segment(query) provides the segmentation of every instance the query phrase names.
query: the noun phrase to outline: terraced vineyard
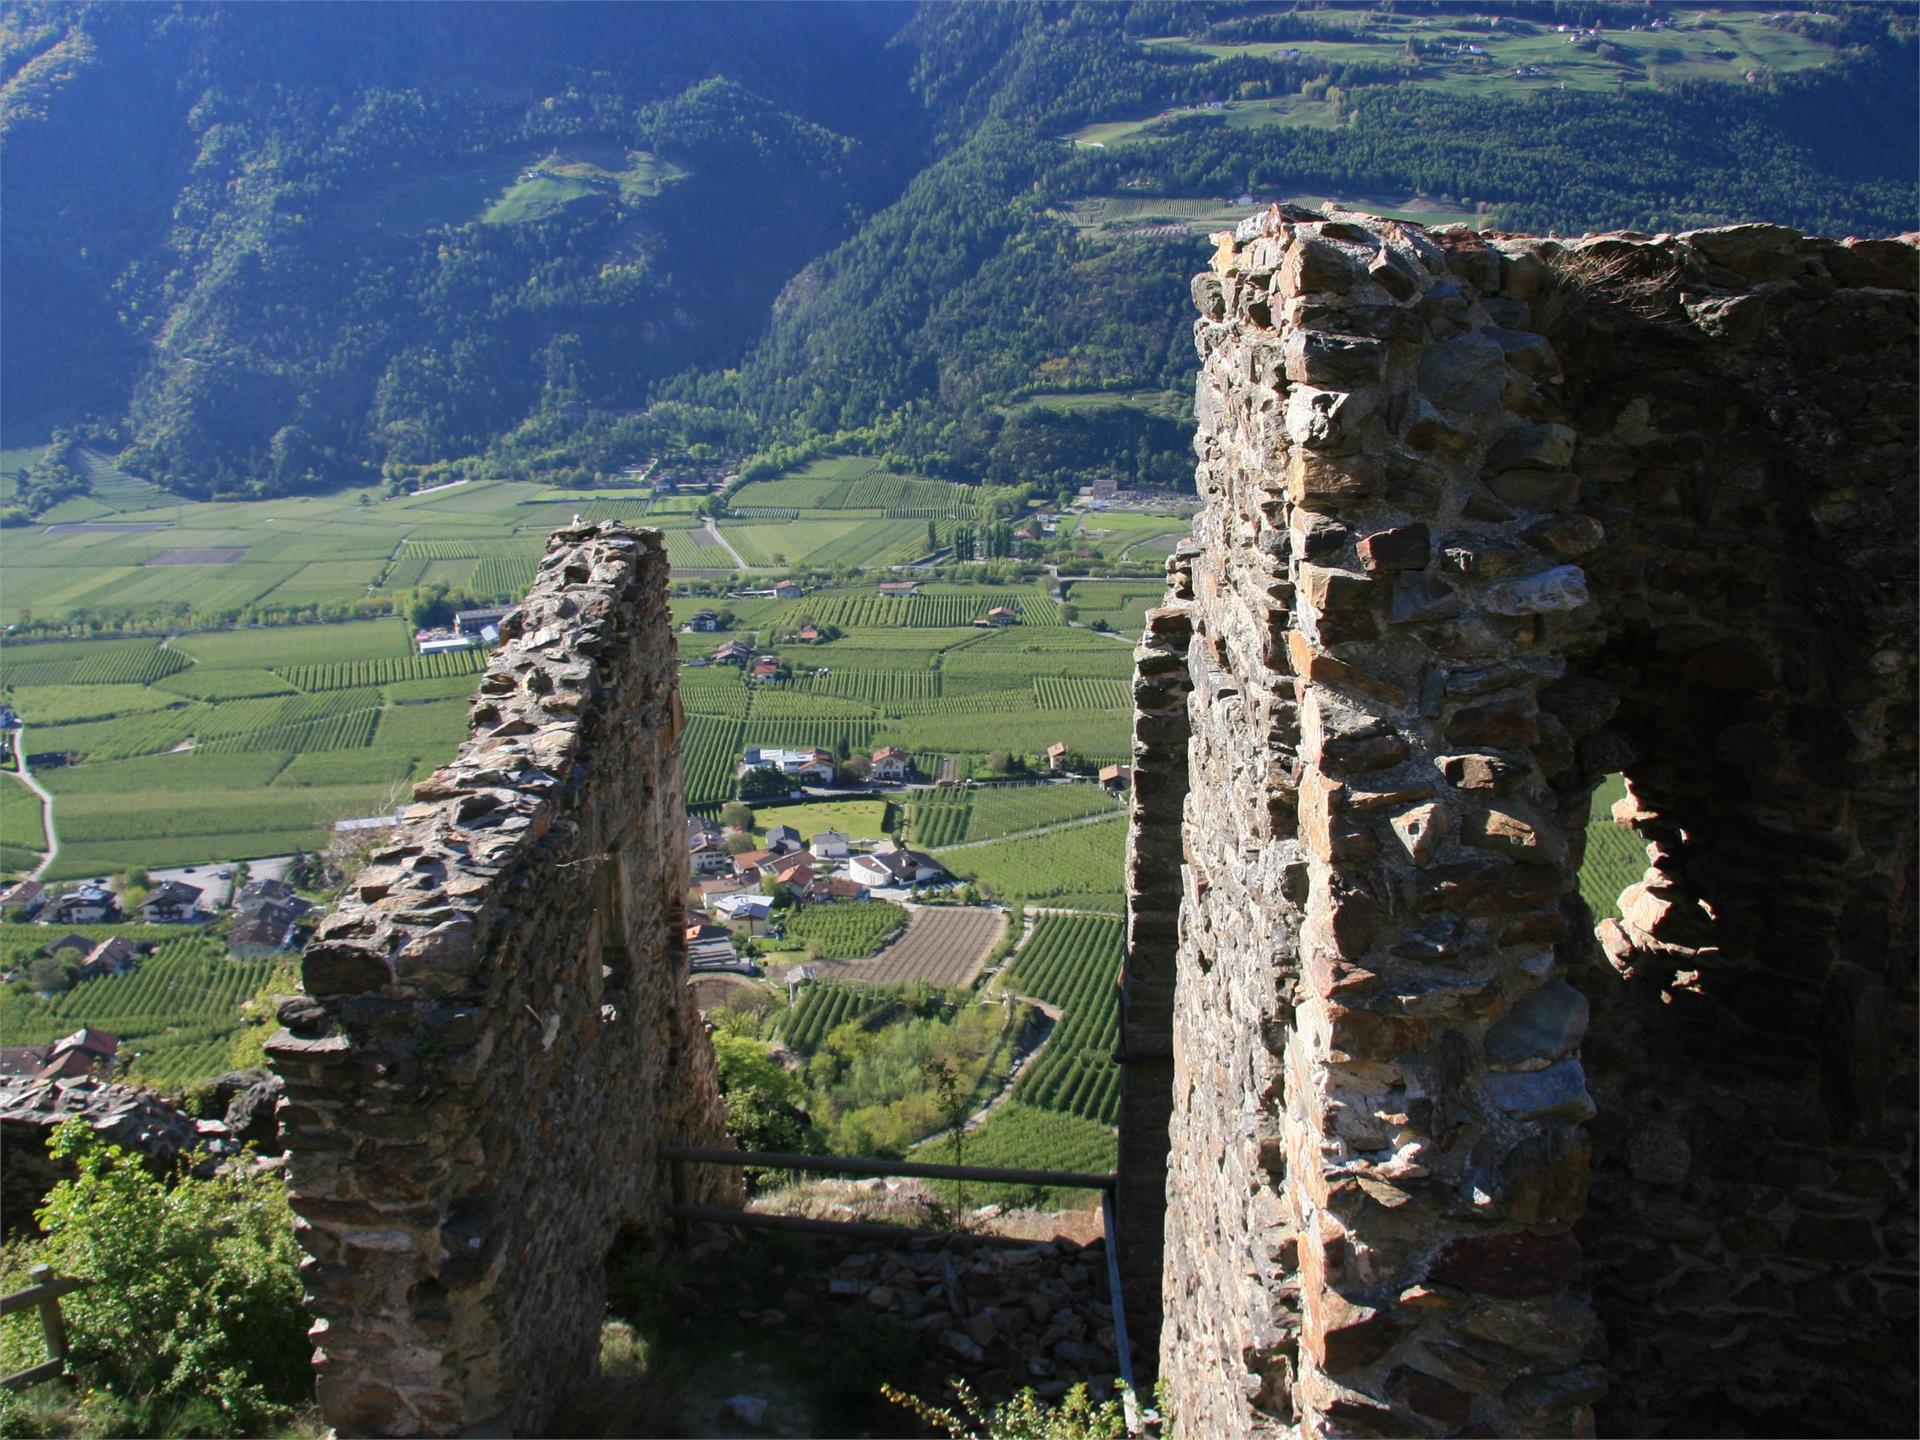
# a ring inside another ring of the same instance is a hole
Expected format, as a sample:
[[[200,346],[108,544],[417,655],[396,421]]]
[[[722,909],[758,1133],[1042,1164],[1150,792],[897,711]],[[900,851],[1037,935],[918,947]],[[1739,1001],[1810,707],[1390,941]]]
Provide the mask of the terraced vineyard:
[[[193,933],[166,939],[132,974],[87,980],[48,1000],[21,986],[0,987],[0,1031],[9,1045],[41,1044],[86,1024],[118,1036],[132,1079],[154,1085],[179,1084],[224,1070],[227,1051],[242,1022],[238,1006],[266,985],[284,961],[231,959],[217,940]]]
[[[1004,981],[1007,989],[1045,1002],[1062,1010],[1062,1017],[1038,1056],[1026,1066],[1014,1087],[1015,1100],[1111,1126],[1117,1122],[1121,1070],[1112,1058],[1119,1036],[1117,977],[1122,957],[1122,925],[1118,919],[1081,915],[1046,915],[1040,919]]]
[[[489,651],[482,648],[427,655],[416,655],[333,663],[278,667],[273,672],[301,690],[316,691],[374,687],[400,681],[452,675],[474,675],[484,669]]]
[[[1098,1175],[1110,1173],[1117,1167],[1117,1134],[1111,1126],[1097,1121],[1030,1105],[1014,1099],[999,1106],[979,1125],[968,1129],[960,1146],[949,1133],[915,1148],[910,1158],[920,1162],[1012,1169],[1047,1169]],[[1078,1209],[1097,1205],[1100,1192],[1079,1189],[968,1182],[964,1191],[968,1206],[991,1204],[1048,1209]]]
[[[825,980],[808,984],[783,1023],[781,1039],[789,1048],[810,1056],[831,1031],[841,1025],[876,1013],[897,998],[899,990],[890,987]]]
[[[969,627],[995,606],[1017,610],[1024,624],[1055,625],[1060,623],[1057,601],[1037,590],[956,587],[943,592],[894,597],[876,593],[849,592],[813,595],[794,602],[776,623],[796,626],[809,617],[814,623],[848,629],[879,627],[948,628]]]
[[[939,858],[956,875],[975,880],[1001,899],[1068,908],[1119,912],[1125,905],[1120,889],[1126,832],[1125,817],[1116,814],[1113,818],[1032,837],[994,842],[946,852]]]
[[[711,807],[728,799],[734,793],[736,760],[742,745],[740,720],[692,713],[688,719],[683,738],[683,780],[687,805],[691,807]]]
[[[1120,811],[1121,805],[1097,786],[1089,783],[1043,783],[1028,785],[991,786],[959,791],[917,791],[909,809],[912,842],[923,849],[989,839]]]

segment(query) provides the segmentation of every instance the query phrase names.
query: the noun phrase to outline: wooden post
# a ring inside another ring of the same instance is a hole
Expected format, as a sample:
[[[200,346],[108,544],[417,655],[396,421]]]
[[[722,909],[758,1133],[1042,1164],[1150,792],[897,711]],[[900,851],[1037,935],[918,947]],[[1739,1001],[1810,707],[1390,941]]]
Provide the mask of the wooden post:
[[[39,1299],[38,1305],[50,1362],[63,1362],[67,1354],[67,1338],[57,1292]],[[55,1277],[51,1267],[43,1264],[30,1267],[29,1278],[36,1285],[49,1285]]]

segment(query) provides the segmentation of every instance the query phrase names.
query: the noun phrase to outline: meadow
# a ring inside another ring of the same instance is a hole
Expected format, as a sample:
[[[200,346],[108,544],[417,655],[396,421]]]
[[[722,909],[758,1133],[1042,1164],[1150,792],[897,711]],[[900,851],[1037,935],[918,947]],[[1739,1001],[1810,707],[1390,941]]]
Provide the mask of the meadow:
[[[1013,1089],[1014,1100],[1110,1126],[1118,1121],[1120,1069],[1113,1057],[1119,1041],[1119,1009],[1116,982],[1122,957],[1122,923],[1116,918],[1091,915],[1044,915],[999,982],[1003,990],[1047,1003],[1064,1012],[1045,1045],[1022,1071]]]

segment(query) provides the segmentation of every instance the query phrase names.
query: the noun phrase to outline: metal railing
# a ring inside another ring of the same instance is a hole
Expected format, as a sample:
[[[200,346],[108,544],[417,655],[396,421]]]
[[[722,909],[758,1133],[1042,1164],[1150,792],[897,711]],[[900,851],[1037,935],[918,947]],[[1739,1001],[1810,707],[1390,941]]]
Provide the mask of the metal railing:
[[[1114,1194],[1118,1174],[951,1165],[894,1160],[751,1151],[662,1143],[656,1153],[669,1164],[671,1200],[667,1213],[675,1222],[682,1246],[690,1243],[692,1223],[703,1222],[752,1228],[882,1239],[927,1238],[950,1239],[963,1234],[977,1244],[1026,1249],[1048,1242],[969,1232],[939,1231],[866,1222],[825,1220],[692,1205],[685,1167],[690,1164],[711,1164],[870,1177],[894,1176],[1089,1189],[1100,1191],[1111,1312],[1129,1434],[1138,1434],[1141,1427],[1121,1292],[1114,1215]]]
[[[38,1307],[49,1358],[42,1363],[0,1378],[0,1387],[24,1386],[63,1375],[68,1351],[65,1326],[59,1303],[60,1297],[91,1285],[91,1281],[56,1276],[49,1265],[35,1265],[28,1272],[33,1284],[0,1298],[0,1318],[34,1306]]]

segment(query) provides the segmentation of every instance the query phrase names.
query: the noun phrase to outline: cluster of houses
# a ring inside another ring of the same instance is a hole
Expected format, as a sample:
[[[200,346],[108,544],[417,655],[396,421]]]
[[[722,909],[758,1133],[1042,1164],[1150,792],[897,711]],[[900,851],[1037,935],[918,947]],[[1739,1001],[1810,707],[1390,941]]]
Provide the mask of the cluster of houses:
[[[0,892],[0,913],[17,913],[21,918],[50,927],[140,922],[147,924],[209,924],[218,917],[202,904],[207,891],[178,879],[167,879],[152,886],[131,916],[123,911],[118,895],[100,885],[87,881],[54,894],[37,881],[22,880]],[[260,958],[291,949],[299,937],[302,925],[314,907],[280,879],[260,879],[244,884],[233,898],[228,950],[239,958]],[[73,948],[83,957],[77,980],[129,972],[151,947],[138,947],[118,938],[98,942],[71,934],[41,949],[54,956]]]
[[[153,947],[149,944],[135,944],[117,936],[99,941],[74,933],[69,934],[40,948],[44,954],[60,959],[78,960],[73,983],[131,973]],[[10,970],[0,974],[0,983],[13,983],[28,977],[25,970]]]
[[[777,823],[766,830],[763,848],[731,852],[720,829],[704,817],[693,816],[687,821],[691,877],[697,908],[705,918],[688,926],[689,964],[693,970],[732,970],[751,974],[752,967],[734,949],[731,927],[743,927],[749,935],[765,933],[776,903],[764,890],[768,880],[777,883],[796,904],[862,903],[876,895],[916,894],[923,886],[947,884],[954,878],[931,856],[886,841],[864,850],[843,833],[824,830],[805,840],[795,827]]]
[[[83,1025],[80,1030],[43,1045],[0,1048],[0,1077],[48,1080],[109,1074],[116,1064],[121,1043],[119,1037]]]
[[[418,653],[425,655],[492,646],[499,638],[499,626],[512,607],[503,606],[457,611],[451,629],[424,629],[416,631],[414,638]]]

